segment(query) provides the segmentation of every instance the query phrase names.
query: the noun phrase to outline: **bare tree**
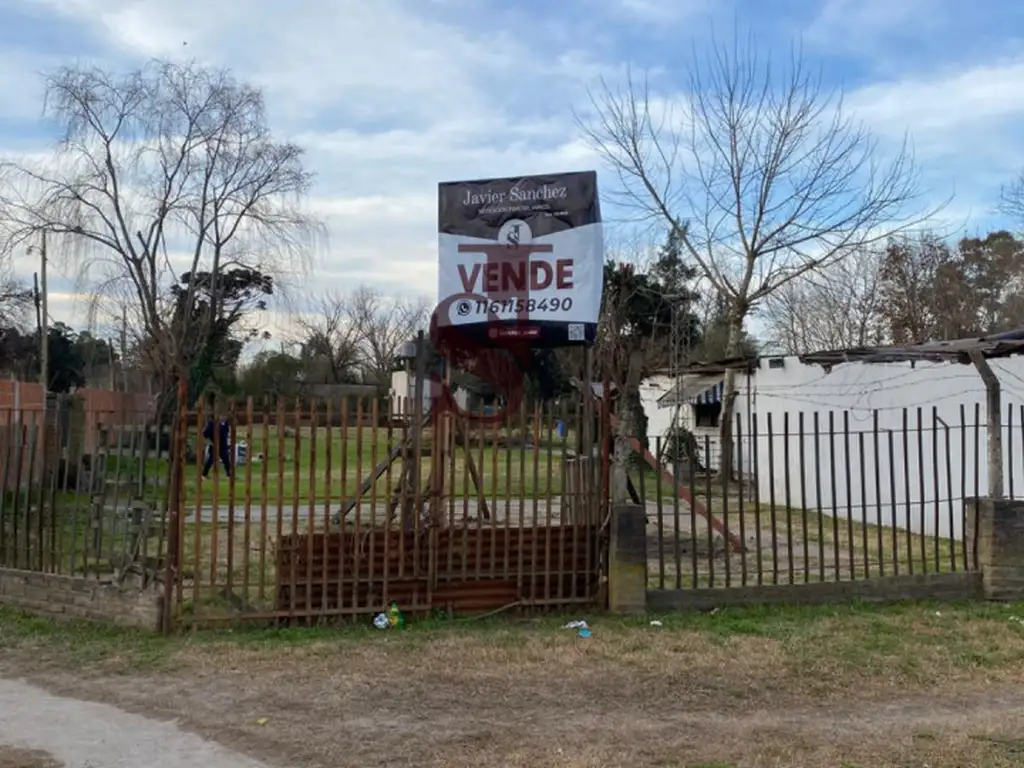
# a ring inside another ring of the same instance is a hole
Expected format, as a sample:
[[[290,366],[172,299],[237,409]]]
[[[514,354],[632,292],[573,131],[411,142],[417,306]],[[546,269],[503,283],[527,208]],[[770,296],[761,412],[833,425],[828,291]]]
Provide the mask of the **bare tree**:
[[[768,327],[768,342],[789,354],[800,354],[813,351],[880,345],[888,339],[882,309],[880,290],[883,253],[876,248],[855,252],[841,260],[786,284],[766,298],[761,314]]]
[[[298,321],[299,335],[296,341],[302,351],[302,357],[311,370],[307,372],[307,382],[312,383],[340,384],[355,378],[362,359],[359,330],[352,319],[351,302],[349,298],[335,292],[327,292],[320,299],[315,310]]]
[[[21,281],[17,279],[9,269],[0,269],[0,329],[11,328],[22,328],[32,305],[32,292]]]
[[[1013,219],[1018,227],[1024,227],[1024,171],[1021,171],[1012,182],[1002,187],[999,211]]]
[[[932,340],[957,338],[982,331],[978,316],[984,299],[981,289],[986,281],[982,279],[973,285],[962,252],[937,236],[925,233],[910,237],[895,238],[887,245],[880,271],[878,289],[880,314],[892,342],[898,344],[916,343]],[[983,270],[975,270],[977,279],[986,277]]]
[[[43,229],[55,237],[54,252],[64,252],[81,278],[98,289],[97,296],[131,294],[131,321],[150,342],[151,364],[161,373],[164,392],[187,369],[198,327],[210,326],[219,311],[217,280],[229,268],[249,268],[270,274],[305,263],[321,227],[299,208],[299,198],[310,188],[311,174],[303,167],[301,147],[274,139],[268,126],[261,91],[234,79],[228,72],[157,60],[124,76],[91,68],[65,67],[46,78],[45,115],[63,128],[53,161],[40,166],[9,162],[2,166],[12,190],[5,202],[11,247]],[[189,289],[183,304],[169,289],[185,275],[207,274],[211,299],[205,312],[192,312],[196,291]],[[174,322],[184,314],[187,323]]]
[[[389,386],[391,373],[400,345],[411,340],[418,330],[425,328],[428,315],[428,304],[421,298],[404,300],[388,298],[375,289],[363,286],[354,291],[348,302],[349,319],[357,331],[360,344],[365,375],[381,387]]]
[[[826,91],[795,54],[786,68],[773,67],[770,61],[759,57],[751,40],[746,50],[738,34],[730,47],[714,44],[707,58],[693,57],[686,100],[663,101],[630,77],[624,90],[605,85],[591,97],[594,116],[577,118],[586,137],[619,175],[621,200],[649,220],[662,220],[675,230],[702,275],[728,303],[729,356],[739,353],[746,318],[759,304],[788,283],[913,226],[927,218],[927,213],[907,210],[919,193],[913,160],[904,145],[887,164],[878,161],[873,136],[844,113],[839,95]],[[731,428],[736,395],[734,370],[726,374],[721,425],[723,471],[731,468]]]

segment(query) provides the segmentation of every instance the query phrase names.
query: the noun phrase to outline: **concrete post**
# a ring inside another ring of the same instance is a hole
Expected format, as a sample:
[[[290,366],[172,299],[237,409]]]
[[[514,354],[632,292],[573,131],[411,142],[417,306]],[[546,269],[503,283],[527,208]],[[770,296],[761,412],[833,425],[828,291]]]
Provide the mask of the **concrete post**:
[[[969,563],[981,571],[983,595],[987,600],[1024,600],[1024,501],[984,497],[965,500],[966,515],[965,534]]]
[[[646,610],[647,570],[646,525],[646,510],[642,505],[617,504],[612,507],[610,532],[608,590],[609,610],[614,613],[627,614],[643,614]]]

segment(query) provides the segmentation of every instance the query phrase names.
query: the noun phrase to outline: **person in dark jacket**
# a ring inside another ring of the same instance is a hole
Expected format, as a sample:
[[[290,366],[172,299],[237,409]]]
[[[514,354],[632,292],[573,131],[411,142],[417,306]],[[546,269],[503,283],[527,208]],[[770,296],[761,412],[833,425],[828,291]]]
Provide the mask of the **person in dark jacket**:
[[[210,417],[204,429],[203,436],[208,442],[203,469],[203,476],[207,477],[215,462],[215,453],[218,453],[227,476],[231,477],[230,426],[227,418],[222,418],[215,425],[214,418]]]

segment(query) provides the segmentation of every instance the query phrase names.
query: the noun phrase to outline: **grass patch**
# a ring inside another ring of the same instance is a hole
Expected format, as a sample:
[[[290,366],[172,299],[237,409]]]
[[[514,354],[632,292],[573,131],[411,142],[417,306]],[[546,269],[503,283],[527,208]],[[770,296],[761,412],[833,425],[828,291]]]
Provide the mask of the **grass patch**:
[[[246,427],[239,430],[235,440],[247,442],[250,458],[263,457],[261,462],[238,467],[233,484],[218,461],[207,478],[201,478],[204,442],[191,433],[188,442],[199,447],[197,460],[185,468],[186,505],[226,504],[232,491],[237,501],[247,498],[271,504],[352,497],[362,481],[408,437],[401,430],[381,428],[317,428],[281,429],[254,425],[250,434]],[[535,442],[530,432],[492,435],[486,429],[469,435],[468,451],[482,479],[483,491],[488,498],[543,497],[560,494],[563,488],[563,453],[576,447],[574,436],[543,435]],[[167,482],[168,458],[141,459],[113,448],[106,458],[107,476],[118,476],[130,482],[141,474],[155,483]],[[466,450],[456,449],[454,467],[446,466],[446,483],[459,496],[476,494],[466,459]],[[384,498],[398,479],[400,463],[396,461],[392,475],[380,478],[376,486],[377,493]],[[421,477],[429,477],[433,461],[429,455],[419,458]],[[432,435],[428,430],[421,441],[423,449],[431,447]]]
[[[937,672],[948,674],[957,670],[1000,669],[1024,664],[1024,626],[1015,617],[1024,613],[1024,604],[994,604],[971,602],[947,604],[919,602],[882,606],[858,602],[827,606],[773,606],[724,608],[708,613],[690,612],[659,615],[660,628],[649,624],[655,617],[586,616],[594,631],[595,646],[610,643],[612,648],[640,655],[658,650],[668,637],[685,636],[699,637],[701,646],[719,647],[748,639],[770,640],[791,662],[799,666],[838,665],[854,676],[888,675],[895,671],[917,678]],[[534,640],[556,640],[572,633],[563,626],[578,615],[548,615],[525,619],[497,617],[451,619],[439,616],[410,621],[406,630],[382,632],[372,627],[370,619],[320,628],[272,628],[245,622],[224,630],[205,630],[166,636],[85,621],[60,622],[28,615],[0,605],[0,647],[10,649],[29,647],[57,652],[72,663],[111,656],[137,664],[155,664],[184,649],[228,647],[242,649],[302,648],[386,643],[391,651],[411,651],[431,643],[457,639],[473,643],[515,646]]]

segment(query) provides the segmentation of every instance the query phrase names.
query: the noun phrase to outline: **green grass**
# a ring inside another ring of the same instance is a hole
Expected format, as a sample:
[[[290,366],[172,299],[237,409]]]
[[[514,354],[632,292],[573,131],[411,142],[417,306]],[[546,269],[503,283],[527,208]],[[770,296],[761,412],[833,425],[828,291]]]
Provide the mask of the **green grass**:
[[[924,680],[937,671],[936,662],[944,669],[998,669],[1024,664],[1024,625],[1014,617],[1024,615],[1024,604],[910,602],[892,605],[854,603],[819,606],[778,606],[726,608],[710,613],[677,613],[636,617],[586,614],[595,636],[626,644],[636,652],[643,652],[652,633],[696,633],[715,646],[743,637],[763,638],[782,644],[786,653],[812,668],[824,660],[872,676],[884,676],[897,667],[902,675]],[[173,654],[189,647],[298,648],[326,643],[341,649],[350,644],[387,641],[391,652],[415,652],[420,646],[455,636],[472,638],[482,643],[516,647],[530,636],[559,636],[565,633],[564,623],[578,615],[549,615],[526,620],[497,616],[477,620],[436,617],[410,621],[403,633],[381,633],[365,621],[331,627],[274,629],[249,622],[220,630],[203,630],[168,636],[87,621],[57,621],[32,616],[0,604],[0,649],[32,647],[56,653],[74,663],[89,663],[114,656],[127,667],[161,665]],[[657,618],[663,625],[655,631],[650,621]]]
[[[359,486],[389,454],[392,448],[405,441],[401,430],[380,428],[318,429],[281,430],[259,425],[239,429],[235,439],[247,441],[250,457],[263,456],[263,462],[240,466],[232,483],[218,462],[207,479],[201,478],[203,441],[199,441],[199,458],[185,467],[186,506],[211,505],[216,495],[218,504],[225,505],[232,491],[236,499],[266,500],[270,504],[288,504],[295,501],[350,498]],[[563,487],[562,453],[575,445],[572,433],[563,438],[543,434],[536,448],[493,446],[495,435],[485,429],[470,436],[468,453],[482,481],[483,493],[489,498],[544,498],[561,494]],[[450,493],[473,497],[477,492],[468,468],[467,451],[459,446],[445,464],[445,481]],[[138,478],[142,462],[113,450],[107,458],[107,475],[123,477],[126,483]],[[376,485],[377,495],[383,499],[398,480],[402,463],[397,460]],[[168,474],[167,458],[145,460],[145,476],[165,482]],[[435,461],[428,455],[419,458],[420,477],[429,478]],[[423,448],[431,446],[431,432],[427,430],[421,443]],[[192,445],[196,444],[194,431],[188,439]],[[522,435],[514,431],[511,436],[522,440]]]

